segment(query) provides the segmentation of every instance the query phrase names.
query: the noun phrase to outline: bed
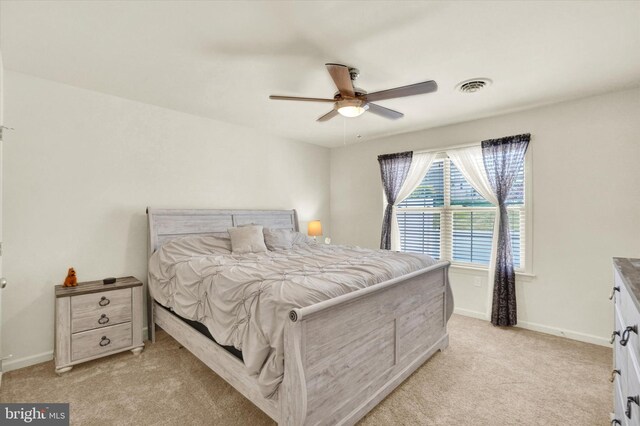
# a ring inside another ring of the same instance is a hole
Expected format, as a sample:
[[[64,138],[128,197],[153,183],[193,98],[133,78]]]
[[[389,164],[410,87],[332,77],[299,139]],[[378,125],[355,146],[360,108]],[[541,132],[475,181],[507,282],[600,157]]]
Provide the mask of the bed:
[[[272,388],[266,387],[263,378],[249,368],[250,363],[219,344],[166,307],[169,303],[155,287],[157,278],[150,275],[148,288],[153,288],[154,297],[148,294],[149,338],[155,341],[155,325],[159,326],[279,424],[295,425],[316,424],[354,424],[437,351],[448,347],[447,321],[454,307],[448,282],[448,262],[433,262],[425,267],[414,267],[411,271],[331,298],[288,310],[277,317],[283,337],[281,371],[276,368],[268,374]],[[299,231],[296,210],[212,210],[156,209],[148,208],[149,258],[165,244],[169,246],[189,236],[218,236],[233,226],[258,224],[267,228]],[[280,254],[266,254],[272,264],[291,262],[291,257],[298,256],[296,262],[307,261],[314,256],[353,253],[357,254],[358,248],[311,246],[307,249],[284,256]],[[356,265],[364,274],[374,264],[387,262],[391,252],[370,251],[369,260]],[[248,345],[246,355],[253,357]],[[228,262],[223,255],[218,262]],[[215,269],[219,264],[207,265]]]

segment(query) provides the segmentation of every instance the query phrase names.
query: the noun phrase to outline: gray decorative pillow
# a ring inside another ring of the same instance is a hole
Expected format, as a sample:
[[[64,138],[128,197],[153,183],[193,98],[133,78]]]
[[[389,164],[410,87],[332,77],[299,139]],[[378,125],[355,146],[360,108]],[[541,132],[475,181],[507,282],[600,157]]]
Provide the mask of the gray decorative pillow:
[[[230,236],[231,242],[232,253],[237,254],[266,252],[267,250],[265,243],[263,232],[263,227],[259,225],[251,225],[253,226],[248,226],[229,228],[228,232]]]
[[[266,245],[269,250],[287,250],[292,248],[293,244],[293,239],[294,235],[292,230],[287,229],[279,229],[263,228],[264,238]]]

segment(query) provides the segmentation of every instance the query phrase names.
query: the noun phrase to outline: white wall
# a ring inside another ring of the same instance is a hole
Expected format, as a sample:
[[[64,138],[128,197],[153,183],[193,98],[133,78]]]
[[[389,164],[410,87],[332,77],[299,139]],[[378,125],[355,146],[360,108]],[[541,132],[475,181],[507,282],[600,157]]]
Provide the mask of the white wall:
[[[321,219],[326,232],[337,243],[349,243],[375,248],[379,243],[382,199],[377,154],[455,145],[529,131],[533,136],[529,155],[533,156],[534,278],[518,277],[519,324],[532,328],[603,344],[611,330],[612,309],[607,299],[611,284],[611,256],[640,256],[640,90],[636,89],[481,120],[342,147],[333,150],[263,135],[253,130],[10,72],[5,75],[6,124],[17,129],[7,134],[4,146],[4,274],[10,282],[3,294],[2,324],[4,353],[15,357],[4,365],[7,370],[52,358],[53,340],[53,287],[62,281],[69,266],[75,266],[82,281],[110,276],[133,275],[146,278],[146,207],[261,208],[298,208],[302,227],[310,219]],[[482,317],[486,311],[486,273],[453,269],[451,279],[459,312]],[[481,287],[473,286],[477,277]]]
[[[302,227],[308,220],[320,219],[329,230],[329,150],[317,146],[275,138],[249,129],[56,83],[9,71],[5,75],[5,123],[17,130],[7,134],[4,144],[4,274],[10,283],[3,293],[3,351],[15,357],[4,365],[8,369],[51,359],[53,344],[54,285],[62,283],[68,267],[74,266],[81,281],[113,276],[133,275],[146,281],[147,236],[145,208],[149,206],[164,207],[298,209]]]
[[[532,157],[533,189],[533,278],[519,276],[517,287],[519,322],[521,326],[605,345],[612,328],[612,309],[607,297],[612,284],[611,256],[640,257],[640,89],[633,89],[481,120],[386,138],[334,149],[331,153],[331,200],[332,236],[336,243],[351,243],[373,248],[379,246],[382,211],[382,196],[377,154],[433,148],[464,144],[485,139],[529,132],[533,135],[529,153]],[[458,312],[483,317],[487,310],[487,273],[452,269],[451,280]],[[473,286],[475,277],[480,278],[480,287]]]

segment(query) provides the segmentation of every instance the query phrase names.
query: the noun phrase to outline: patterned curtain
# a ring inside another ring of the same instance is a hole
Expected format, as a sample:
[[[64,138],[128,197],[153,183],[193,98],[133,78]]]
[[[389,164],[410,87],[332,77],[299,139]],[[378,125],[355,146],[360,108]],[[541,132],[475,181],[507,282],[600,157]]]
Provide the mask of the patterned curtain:
[[[517,174],[524,162],[525,155],[530,139],[530,133],[502,138],[483,141],[481,145],[485,170],[492,189],[498,201],[499,219],[499,227],[495,268],[493,298],[491,321],[495,326],[512,326],[517,324],[517,314],[515,281],[508,213],[506,202]]]
[[[382,155],[378,156],[380,166],[381,178],[387,203],[385,210],[382,227],[380,248],[390,250],[391,246],[392,223],[393,211],[396,199],[409,172],[410,166],[412,161],[413,153],[411,151],[399,153]]]

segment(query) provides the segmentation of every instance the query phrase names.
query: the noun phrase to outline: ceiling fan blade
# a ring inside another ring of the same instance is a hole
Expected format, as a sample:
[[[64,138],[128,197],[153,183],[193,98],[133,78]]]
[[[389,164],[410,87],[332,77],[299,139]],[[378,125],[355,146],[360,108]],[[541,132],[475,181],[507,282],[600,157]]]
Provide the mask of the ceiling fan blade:
[[[271,95],[270,94],[269,99],[276,100],[286,100],[299,101],[320,102],[335,102],[335,99],[317,98],[302,97],[284,96],[275,95]]]
[[[380,106],[372,103],[368,103],[368,111],[380,116],[383,117],[395,120],[403,117],[405,115],[397,111]]]
[[[344,65],[328,63],[324,65],[326,65],[327,69],[340,93],[344,97],[354,97],[355,95],[350,73],[348,67]]]
[[[338,113],[337,110],[334,109],[322,116],[317,119],[316,121],[321,122],[327,121],[339,114]]]
[[[437,91],[437,84],[434,80],[424,82],[395,88],[376,92],[367,94],[362,97],[369,102],[416,95],[429,93]]]

